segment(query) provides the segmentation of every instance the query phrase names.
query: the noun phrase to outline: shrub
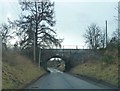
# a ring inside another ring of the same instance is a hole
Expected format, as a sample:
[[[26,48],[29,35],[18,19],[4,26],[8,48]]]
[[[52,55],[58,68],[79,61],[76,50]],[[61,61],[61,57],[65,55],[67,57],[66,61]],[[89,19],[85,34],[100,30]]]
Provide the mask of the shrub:
[[[108,55],[104,55],[101,60],[107,64],[113,64],[115,61],[113,56]]]

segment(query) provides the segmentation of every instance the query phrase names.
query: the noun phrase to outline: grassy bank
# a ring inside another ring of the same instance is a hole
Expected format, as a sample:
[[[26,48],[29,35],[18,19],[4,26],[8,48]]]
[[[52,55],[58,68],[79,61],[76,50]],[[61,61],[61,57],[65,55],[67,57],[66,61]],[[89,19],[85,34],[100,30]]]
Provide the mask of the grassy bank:
[[[98,79],[98,80],[102,80],[113,85],[117,86],[118,84],[118,66],[115,64],[111,64],[107,65],[102,63],[103,62],[93,61],[87,61],[87,62],[80,64],[72,69],[70,72],[70,73],[78,75],[82,75]]]
[[[16,53],[10,54],[9,53],[7,54],[4,56],[3,55],[3,60],[1,61],[3,61],[2,65],[3,63],[2,68],[2,85],[3,87],[1,88],[6,89],[14,89],[21,88],[27,84],[34,80],[46,72],[41,68],[38,68],[37,66],[33,64],[31,60],[26,57],[19,54],[14,54]]]

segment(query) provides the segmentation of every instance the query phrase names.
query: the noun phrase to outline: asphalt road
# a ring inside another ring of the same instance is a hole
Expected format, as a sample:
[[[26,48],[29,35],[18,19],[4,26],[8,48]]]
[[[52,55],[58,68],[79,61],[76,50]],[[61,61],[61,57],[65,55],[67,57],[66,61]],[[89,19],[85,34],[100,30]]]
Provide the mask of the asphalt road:
[[[49,69],[51,73],[47,75],[42,77],[34,83],[27,87],[26,89],[110,89],[112,88],[99,84],[94,84],[90,82],[83,80],[79,78],[77,78],[68,74],[62,72],[52,68],[47,68]]]

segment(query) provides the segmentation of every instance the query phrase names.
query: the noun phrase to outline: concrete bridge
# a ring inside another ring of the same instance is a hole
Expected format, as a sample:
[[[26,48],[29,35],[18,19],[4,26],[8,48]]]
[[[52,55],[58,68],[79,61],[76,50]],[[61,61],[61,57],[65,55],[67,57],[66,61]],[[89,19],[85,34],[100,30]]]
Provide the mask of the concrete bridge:
[[[92,50],[88,49],[42,49],[41,52],[41,66],[46,67],[47,66],[47,62],[52,58],[56,58],[57,57],[63,59],[65,62],[65,66],[66,64],[65,69],[68,70],[72,67],[76,65],[81,62],[83,62],[89,58],[91,58],[96,57],[96,53]]]

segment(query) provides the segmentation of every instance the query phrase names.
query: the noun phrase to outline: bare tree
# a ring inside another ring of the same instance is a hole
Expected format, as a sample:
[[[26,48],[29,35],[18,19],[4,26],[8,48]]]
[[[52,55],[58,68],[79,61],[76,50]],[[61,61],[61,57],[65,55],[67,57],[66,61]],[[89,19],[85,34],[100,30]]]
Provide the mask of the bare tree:
[[[102,32],[100,36],[100,39],[101,43],[100,41],[101,45],[100,48],[105,48],[106,46],[105,47],[106,43],[106,39],[105,32]]]
[[[117,28],[113,33],[113,37],[115,37],[118,41],[119,35],[119,30]]]
[[[96,24],[90,24],[92,25],[88,26],[88,30],[87,28],[86,33],[84,36],[86,40],[86,42],[89,46],[91,49],[96,49],[100,48],[100,47],[102,40],[101,41],[102,35],[101,37],[102,33],[100,27]]]
[[[9,43],[9,40],[15,37],[12,36],[13,32],[12,31],[12,26],[8,23],[9,24],[4,23],[2,25],[1,23],[0,29],[0,33],[2,37],[2,43],[4,48],[6,48],[8,43]]]

